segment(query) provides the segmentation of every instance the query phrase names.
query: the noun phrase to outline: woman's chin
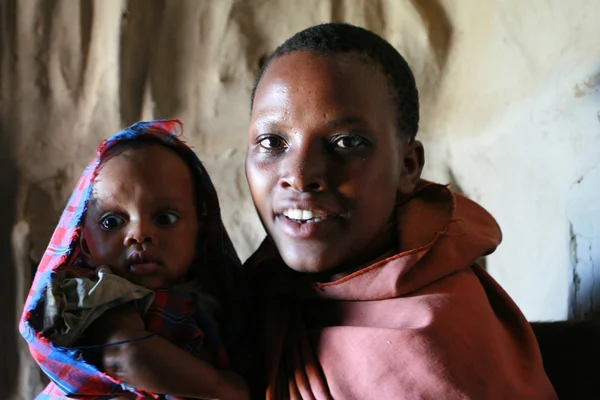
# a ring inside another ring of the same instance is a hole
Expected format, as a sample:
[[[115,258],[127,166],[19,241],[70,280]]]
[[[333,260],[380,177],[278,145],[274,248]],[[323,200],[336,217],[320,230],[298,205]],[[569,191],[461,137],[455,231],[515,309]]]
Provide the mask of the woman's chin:
[[[336,267],[344,264],[342,258],[330,252],[319,251],[315,249],[311,251],[307,249],[303,249],[298,251],[288,251],[281,255],[283,260],[288,267],[294,271],[305,274],[314,276],[316,278],[325,277],[339,272]]]

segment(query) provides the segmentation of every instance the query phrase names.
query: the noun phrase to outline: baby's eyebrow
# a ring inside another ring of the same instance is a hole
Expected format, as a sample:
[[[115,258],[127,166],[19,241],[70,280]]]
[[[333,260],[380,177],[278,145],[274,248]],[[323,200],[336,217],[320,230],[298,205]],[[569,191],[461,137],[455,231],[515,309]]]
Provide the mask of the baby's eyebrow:
[[[94,196],[91,196],[88,201],[86,207],[88,209],[98,209],[102,208],[103,201],[99,198]]]
[[[154,204],[173,205],[178,206],[185,202],[184,198],[180,196],[168,196],[154,197],[150,196],[148,199]],[[111,201],[109,199],[105,199],[98,197],[92,196],[88,201],[88,206],[101,206]]]
[[[102,201],[93,193],[90,196],[90,197],[87,202],[89,206],[90,205],[95,205]]]
[[[94,191],[93,190],[88,201],[88,206],[101,206],[101,205],[110,201],[110,196],[100,196],[98,192]]]
[[[161,205],[172,205],[178,207],[182,205],[182,204],[186,202],[186,199],[182,196],[166,195],[168,196],[160,196],[154,197],[152,196],[148,199],[150,200],[152,204]]]

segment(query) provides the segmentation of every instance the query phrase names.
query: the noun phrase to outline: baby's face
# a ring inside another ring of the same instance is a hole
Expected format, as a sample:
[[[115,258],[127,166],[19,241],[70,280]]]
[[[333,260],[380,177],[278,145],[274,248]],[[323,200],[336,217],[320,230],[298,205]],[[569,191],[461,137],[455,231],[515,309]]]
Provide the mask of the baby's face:
[[[81,244],[82,251],[88,263],[94,267],[107,265],[117,274],[135,283],[153,290],[166,288],[184,279],[195,258],[198,222],[192,173],[184,161],[173,151],[161,145],[157,144],[140,148],[128,149],[108,160],[101,169],[94,183],[93,195],[88,204]]]

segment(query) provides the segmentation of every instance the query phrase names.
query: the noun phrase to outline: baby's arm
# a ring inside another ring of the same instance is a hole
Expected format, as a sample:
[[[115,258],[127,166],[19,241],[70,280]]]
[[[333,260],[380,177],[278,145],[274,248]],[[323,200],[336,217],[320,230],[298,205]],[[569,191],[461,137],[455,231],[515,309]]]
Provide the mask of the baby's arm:
[[[102,360],[106,373],[134,387],[148,392],[168,394],[175,396],[208,399],[249,399],[249,394],[246,385],[240,377],[233,373],[218,370],[209,364],[195,357],[159,336],[154,336],[139,340],[135,340],[118,345],[101,348]],[[142,318],[132,305],[127,304],[104,313],[91,327],[88,332],[93,335],[93,342],[101,345],[131,340],[149,335],[144,326]]]

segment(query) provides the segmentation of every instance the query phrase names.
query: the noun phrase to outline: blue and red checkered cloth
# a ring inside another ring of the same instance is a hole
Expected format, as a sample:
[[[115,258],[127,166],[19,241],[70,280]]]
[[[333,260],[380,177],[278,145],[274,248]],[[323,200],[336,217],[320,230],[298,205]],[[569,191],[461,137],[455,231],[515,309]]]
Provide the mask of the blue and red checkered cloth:
[[[240,262],[221,220],[219,205],[216,192],[206,170],[194,152],[178,137],[177,128],[183,127],[179,120],[159,120],[136,123],[105,141],[99,146],[97,155],[84,171],[66,206],[37,270],[25,306],[19,327],[21,333],[27,342],[32,356],[51,381],[47,388],[38,396],[38,400],[61,399],[67,397],[98,399],[109,399],[119,395],[133,398],[161,398],[160,395],[146,393],[128,386],[109,376],[87,361],[85,350],[55,346],[43,333],[44,309],[46,290],[52,279],[60,272],[89,275],[90,270],[81,265],[79,254],[79,237],[84,219],[87,201],[90,197],[97,169],[108,149],[120,142],[147,139],[155,140],[176,151],[190,166],[196,180],[198,210],[204,221],[200,246],[201,252],[196,277],[223,308],[223,317],[219,322],[220,337],[215,327],[197,304],[194,293],[170,290],[155,292],[154,302],[145,316],[147,329],[173,341],[194,355],[207,359],[218,367],[227,367],[229,350],[239,348],[244,326],[242,306],[245,302],[245,286]],[[200,348],[196,344],[203,343]]]

